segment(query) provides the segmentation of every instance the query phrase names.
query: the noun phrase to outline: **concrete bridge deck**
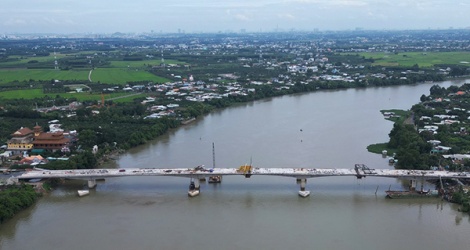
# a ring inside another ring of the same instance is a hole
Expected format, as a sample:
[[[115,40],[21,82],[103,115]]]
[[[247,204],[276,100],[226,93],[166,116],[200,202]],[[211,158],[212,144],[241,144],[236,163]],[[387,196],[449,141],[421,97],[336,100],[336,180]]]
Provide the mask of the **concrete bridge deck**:
[[[470,179],[470,172],[456,172],[442,171],[420,170],[399,170],[359,168],[349,169],[330,169],[308,168],[253,168],[249,171],[242,171],[238,168],[225,168],[207,169],[201,168],[197,169],[191,168],[170,168],[166,169],[154,168],[128,168],[124,169],[91,169],[69,170],[35,170],[26,172],[14,178],[21,179],[67,178],[74,179],[89,179],[132,176],[169,176],[194,178],[203,177],[231,175],[248,175],[252,176],[259,175],[265,175],[293,177],[301,179],[308,178],[342,176],[354,176],[359,178],[366,177],[384,177],[406,179],[423,179],[427,180],[434,179],[448,179],[452,178],[463,179]]]
[[[328,169],[306,168],[255,168],[246,165],[239,168],[225,168],[207,169],[202,166],[194,168],[170,168],[166,169],[156,168],[137,168],[115,169],[92,169],[70,170],[52,170],[36,169],[11,178],[10,182],[17,182],[18,180],[39,179],[59,178],[78,179],[88,180],[88,188],[94,188],[97,184],[96,180],[101,179],[114,177],[145,176],[167,176],[191,178],[188,194],[190,196],[195,196],[199,195],[200,185],[200,180],[214,176],[241,175],[247,178],[257,175],[266,176],[284,176],[297,178],[300,184],[299,196],[308,197],[311,191],[305,190],[307,178],[346,176],[353,176],[357,178],[372,177],[383,177],[405,179],[410,179],[410,189],[415,191],[418,180],[423,184],[425,180],[440,179],[470,179],[470,172],[458,172],[423,170],[407,170],[371,169],[363,164],[356,164],[354,169]],[[79,195],[89,191],[79,190]]]

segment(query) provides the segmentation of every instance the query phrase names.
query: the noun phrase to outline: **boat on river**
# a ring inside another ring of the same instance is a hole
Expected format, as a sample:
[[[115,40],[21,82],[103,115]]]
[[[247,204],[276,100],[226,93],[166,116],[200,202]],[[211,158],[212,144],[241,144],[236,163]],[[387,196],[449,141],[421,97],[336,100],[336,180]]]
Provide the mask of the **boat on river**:
[[[395,199],[414,198],[435,198],[439,196],[439,194],[438,190],[418,191],[414,190],[404,191],[393,191],[389,190],[384,192],[386,192],[386,197],[388,198]]]

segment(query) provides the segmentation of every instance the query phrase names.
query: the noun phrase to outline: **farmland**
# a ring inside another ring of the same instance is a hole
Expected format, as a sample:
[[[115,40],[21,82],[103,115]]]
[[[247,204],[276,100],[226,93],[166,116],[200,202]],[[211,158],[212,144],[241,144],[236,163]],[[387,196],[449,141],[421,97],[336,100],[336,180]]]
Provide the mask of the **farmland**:
[[[275,89],[289,90],[298,83],[302,83],[302,89],[330,89],[348,87],[382,86],[414,83],[426,81],[440,81],[446,78],[467,75],[470,58],[470,52],[460,43],[441,44],[440,39],[441,35],[430,36],[418,34],[415,40],[404,40],[396,45],[382,44],[382,37],[375,40],[360,39],[354,34],[344,34],[351,37],[339,39],[335,46],[321,39],[315,34],[307,34],[299,33],[302,42],[293,42],[285,46],[283,36],[259,35],[254,41],[252,35],[214,38],[206,35],[197,35],[176,37],[170,36],[153,40],[110,38],[102,39],[66,39],[27,41],[0,41],[0,98],[7,100],[14,97],[25,98],[32,98],[48,96],[74,97],[80,100],[98,100],[101,98],[92,94],[123,92],[158,92],[181,87],[189,93],[191,89],[188,85],[194,84],[196,88],[205,90],[226,84],[258,85],[266,82],[275,85]],[[77,89],[88,93],[69,93],[75,90],[71,85],[84,86]],[[389,39],[394,41],[400,34],[390,34]],[[426,37],[426,51],[424,51],[423,38]],[[305,87],[309,83],[316,84],[316,87]],[[303,44],[308,40],[317,41],[309,43]],[[269,96],[268,86],[261,91],[267,91]],[[163,65],[161,55],[165,58]],[[123,97],[119,102],[127,100]]]
[[[167,79],[154,75],[146,71],[141,69],[121,68],[98,68],[92,71],[91,78],[93,82],[98,82],[113,84],[118,84],[123,85],[129,82],[149,81],[158,82],[162,83],[168,81]]]
[[[20,82],[25,81],[34,80],[41,81],[54,79],[61,80],[80,80],[87,81],[88,77],[89,69],[69,70],[65,71],[61,70],[47,69],[30,69],[20,68],[18,69],[4,69],[0,70],[0,84],[13,82],[18,81]]]
[[[94,55],[89,51],[82,51],[79,55],[62,53],[52,53],[48,56],[35,56],[31,55],[25,56],[10,56],[0,61],[0,84],[28,81],[46,81],[53,80],[66,81],[68,80],[88,82],[88,75],[91,69],[94,68],[92,75],[92,81],[110,84],[116,84],[123,85],[129,82],[139,82],[143,81],[160,82],[166,82],[170,80],[157,76],[147,71],[152,66],[159,65],[161,61],[156,59],[152,60],[131,61],[115,60],[110,61],[107,57],[97,59],[103,64],[109,60],[109,64],[102,66],[104,67],[91,65],[92,60],[84,55]],[[63,69],[63,62],[68,62],[71,60],[81,60],[88,63],[79,67],[72,67]],[[54,69],[54,61],[57,60],[62,69]],[[183,62],[168,59],[168,63],[177,64],[182,64]]]
[[[0,63],[0,68],[22,68],[22,67],[26,68],[26,67],[34,65],[34,63],[49,63],[53,65],[55,60],[63,58],[67,55],[63,54],[57,53],[56,54],[52,54],[48,56],[10,56],[2,61]]]
[[[397,67],[411,67],[416,64],[420,67],[432,67],[438,65],[465,65],[470,63],[470,52],[405,52],[397,53],[375,52],[365,52],[356,54],[367,59],[372,59],[375,61],[371,64],[374,66]]]
[[[77,93],[73,92],[69,93],[44,93],[41,89],[33,88],[31,89],[13,90],[0,92],[0,100],[5,99],[3,100],[12,99],[27,99],[42,98],[47,96],[52,97],[59,95],[64,98],[75,98],[80,101],[84,101],[88,100],[92,101],[96,101],[101,99],[101,93],[95,93],[83,92]],[[107,99],[112,98],[117,98],[116,100],[117,102],[130,101],[137,97],[142,97],[137,95],[126,97],[129,95],[126,93],[110,93],[103,96]],[[122,96],[124,97],[122,99],[118,98]]]

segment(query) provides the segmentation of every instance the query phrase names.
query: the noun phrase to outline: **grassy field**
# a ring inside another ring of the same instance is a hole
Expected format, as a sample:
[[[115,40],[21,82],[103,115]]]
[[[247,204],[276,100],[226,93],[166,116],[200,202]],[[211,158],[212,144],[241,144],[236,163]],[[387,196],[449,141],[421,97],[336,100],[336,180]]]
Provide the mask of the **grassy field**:
[[[45,81],[56,80],[75,80],[82,81],[85,85],[88,81],[89,69],[56,70],[52,68],[54,60],[69,56],[70,55],[57,53],[54,56],[53,52],[50,56],[12,56],[8,59],[14,59],[14,61],[4,62],[0,62],[0,84],[11,83],[16,81],[20,82],[32,80],[41,80]],[[154,60],[136,61],[111,61],[110,67],[106,68],[98,68],[93,71],[91,77],[92,81],[116,85],[123,85],[129,82],[148,82],[163,83],[171,80],[157,76],[146,71],[150,66],[160,65],[161,59],[152,59]],[[74,97],[81,101],[88,100],[101,100],[101,94],[79,93],[52,93],[44,94],[41,89],[25,89],[20,90],[0,92],[0,99],[12,99],[21,98],[28,99],[59,95],[66,98]],[[44,65],[44,63],[51,63],[51,69],[27,69],[27,67],[40,64]],[[115,102],[128,102],[140,96],[133,96],[115,100]],[[114,93],[105,95],[105,99],[118,96],[127,95],[129,93]],[[173,60],[166,60],[165,63],[170,64],[185,64],[184,62]],[[93,54],[93,51],[83,51],[77,54],[83,55]],[[28,62],[33,60],[37,61],[38,64]]]
[[[93,82],[97,82],[113,84],[125,84],[126,82],[139,81],[150,81],[163,83],[169,81],[168,79],[157,76],[150,73],[146,71],[140,69],[114,68],[99,68],[92,71],[91,78]]]
[[[388,148],[388,143],[376,143],[378,144],[373,144],[368,146],[367,148],[368,152],[379,154],[382,154],[383,150],[387,150],[387,154],[388,156],[392,156],[398,150],[394,149]]]
[[[48,56],[30,56],[28,57],[24,56],[20,57],[16,56],[11,56],[7,59],[19,59],[15,61],[4,62],[0,62],[0,68],[5,67],[25,67],[35,65],[33,64],[28,64],[28,62],[34,60],[40,62],[49,62],[53,63],[56,58],[58,59],[62,58],[66,56],[65,54],[56,53],[56,55],[52,54]]]
[[[74,97],[81,101],[90,100],[101,100],[101,93],[92,94],[87,92],[75,93],[43,93],[42,89],[28,89],[26,90],[18,90],[6,91],[0,92],[0,99],[22,99],[20,98],[26,99],[41,98],[45,96],[53,97],[57,95],[66,98],[70,98]],[[105,94],[104,97],[106,99],[115,97],[124,96],[128,95],[128,93],[114,93],[110,94]],[[136,95],[128,98],[116,99],[115,102],[120,102],[131,101],[135,98],[140,97],[142,95]]]
[[[395,54],[391,53],[369,53],[366,52],[362,53],[356,53],[361,57],[363,56],[367,59],[371,58],[376,61],[371,65],[378,66],[395,66],[410,67],[416,64],[420,67],[431,67],[437,64],[449,64],[468,65],[470,62],[470,52],[407,52]]]
[[[28,66],[33,66],[36,64],[28,64],[28,61],[35,60],[40,63],[45,62],[49,62],[53,63],[55,56],[59,59],[68,56],[65,54],[58,54],[54,55],[39,57],[10,57],[19,59],[17,61],[5,62],[0,62],[0,84],[4,83],[8,83],[16,81],[41,80],[49,80],[53,79],[60,80],[79,80],[88,81],[88,77],[89,69],[56,70],[51,67],[51,69],[27,69]],[[156,76],[150,73],[145,71],[149,65],[155,66],[162,62],[158,59],[153,60],[137,61],[111,61],[110,68],[98,68],[93,71],[92,76],[92,81],[97,82],[113,84],[124,84],[127,82],[146,81],[161,82],[168,82],[168,79]],[[167,60],[166,63],[179,64],[184,64],[184,62],[173,60]]]
[[[89,69],[79,70],[66,70],[68,71],[49,69],[4,69],[0,71],[0,84],[16,81],[27,81],[31,79],[36,80],[49,80],[53,79],[62,80],[80,80],[88,82]],[[138,69],[116,68],[98,68],[93,71],[92,76],[92,81],[113,84],[124,84],[129,81],[150,81],[163,83],[169,81],[168,79],[156,76],[143,70]]]
[[[137,94],[139,95],[134,95],[130,96],[117,99],[113,100],[113,102],[118,103],[134,102],[132,101],[137,98],[147,97],[147,94]],[[105,96],[105,100],[107,98],[109,98]]]
[[[88,80],[88,76],[89,70],[72,70],[66,71],[51,69],[2,69],[0,72],[0,83],[7,83],[15,81],[27,81],[31,79],[36,80],[49,80],[53,79],[62,80]]]

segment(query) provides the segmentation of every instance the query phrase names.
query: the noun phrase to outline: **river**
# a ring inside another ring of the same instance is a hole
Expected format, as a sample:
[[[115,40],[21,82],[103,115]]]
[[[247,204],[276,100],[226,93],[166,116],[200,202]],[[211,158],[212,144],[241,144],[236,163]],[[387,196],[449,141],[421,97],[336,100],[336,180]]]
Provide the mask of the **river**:
[[[470,244],[470,217],[457,211],[458,206],[437,199],[399,200],[386,199],[384,191],[388,189],[403,189],[403,183],[397,179],[337,177],[308,179],[306,190],[312,191],[309,198],[300,198],[297,194],[299,187],[294,178],[253,176],[248,179],[241,176],[224,177],[221,184],[202,183],[200,196],[192,198],[187,197],[188,179],[175,177],[131,177],[108,179],[101,183],[85,197],[78,198],[75,192],[86,184],[82,181],[71,181],[42,198],[34,205],[0,226],[0,249],[226,249],[467,249]],[[107,167],[131,168],[138,167],[175,168],[213,165],[212,144],[215,143],[215,167],[235,167],[251,162],[256,167],[353,168],[356,163],[365,164],[371,168],[390,168],[386,159],[379,155],[366,152],[367,145],[386,141],[393,124],[383,118],[379,111],[383,109],[408,109],[417,102],[422,94],[428,95],[432,83],[415,85],[328,91],[286,96],[244,104],[214,112],[190,124],[174,130],[152,142],[129,151]],[[444,88],[454,84],[462,84],[465,80],[439,82]]]

